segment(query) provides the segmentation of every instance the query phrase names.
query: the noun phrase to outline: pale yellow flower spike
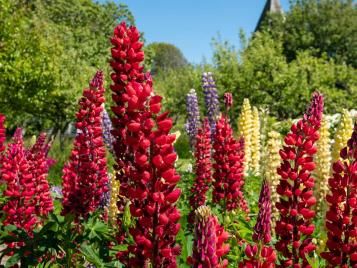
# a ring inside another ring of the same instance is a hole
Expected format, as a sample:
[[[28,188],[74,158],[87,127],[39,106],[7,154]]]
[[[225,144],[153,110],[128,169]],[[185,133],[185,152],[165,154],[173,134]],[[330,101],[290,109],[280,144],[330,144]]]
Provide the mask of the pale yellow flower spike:
[[[244,99],[240,115],[238,121],[238,126],[239,134],[244,137],[244,143],[245,159],[244,168],[246,174],[250,168],[251,160],[251,145],[252,117],[252,113],[250,103],[248,99]]]
[[[280,177],[277,173],[277,169],[280,165],[281,160],[280,158],[279,151],[282,147],[281,136],[278,132],[274,131],[270,131],[268,134],[268,138],[267,142],[266,149],[264,156],[265,160],[264,175],[267,180],[268,181],[271,193],[271,197],[272,217],[271,216],[272,224],[272,230],[274,230],[275,224],[277,219],[279,215],[279,212],[275,206],[275,205],[279,200],[279,196],[276,190],[277,186],[279,183]]]
[[[120,187],[120,181],[116,179],[115,175],[113,175],[110,181],[110,189],[111,189],[109,206],[108,211],[109,209],[108,216],[109,222],[113,225],[115,225],[117,220],[117,217],[119,213],[118,207],[117,206],[117,202],[119,197]]]
[[[320,137],[317,143],[317,152],[315,157],[316,169],[315,168],[316,176],[316,181],[317,213],[323,213],[324,206],[325,202],[325,197],[328,192],[328,180],[330,176],[331,167],[330,136],[329,127],[329,123],[325,116],[323,118],[319,133]]]
[[[347,144],[348,139],[351,137],[353,129],[353,125],[352,118],[348,111],[344,109],[341,115],[341,117],[340,122],[337,128],[334,138],[334,143],[332,149],[332,161],[335,162],[340,158],[340,150],[346,146]]]
[[[260,166],[261,150],[260,123],[260,118],[259,113],[257,107],[253,107],[252,112],[252,120],[251,141],[251,169],[255,175],[259,175],[260,173]]]

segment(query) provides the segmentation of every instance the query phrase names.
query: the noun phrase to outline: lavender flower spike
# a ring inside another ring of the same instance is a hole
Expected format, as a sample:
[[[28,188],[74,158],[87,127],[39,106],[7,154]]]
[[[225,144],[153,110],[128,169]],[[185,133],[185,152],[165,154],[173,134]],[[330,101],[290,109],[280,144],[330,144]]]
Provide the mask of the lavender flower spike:
[[[219,114],[219,103],[217,90],[216,85],[211,72],[206,72],[208,73],[203,73],[202,78],[202,86],[204,90],[205,102],[205,104],[210,125],[211,130],[211,134],[213,135],[215,131],[216,120]]]
[[[187,113],[188,115],[187,120],[185,126],[185,128],[188,134],[190,141],[191,148],[195,148],[194,147],[199,126],[199,109],[196,91],[192,88],[187,95],[186,100]]]
[[[266,180],[264,180],[262,186],[259,199],[259,211],[256,224],[254,228],[253,239],[253,240],[257,241],[261,241],[264,240],[264,243],[269,243],[271,239],[271,211],[270,190],[268,184]]]
[[[114,138],[111,133],[112,129],[113,129],[111,120],[105,108],[104,107],[102,117],[103,135],[104,142],[111,153],[112,151],[113,153],[113,148]]]

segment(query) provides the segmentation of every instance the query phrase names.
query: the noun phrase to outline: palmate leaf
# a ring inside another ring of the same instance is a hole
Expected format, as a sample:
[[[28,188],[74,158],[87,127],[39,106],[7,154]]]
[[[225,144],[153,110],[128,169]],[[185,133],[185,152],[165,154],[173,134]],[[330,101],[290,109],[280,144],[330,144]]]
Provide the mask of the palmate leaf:
[[[13,266],[19,262],[21,257],[20,253],[16,253],[10,257],[6,262],[5,264],[5,268],[8,268]]]

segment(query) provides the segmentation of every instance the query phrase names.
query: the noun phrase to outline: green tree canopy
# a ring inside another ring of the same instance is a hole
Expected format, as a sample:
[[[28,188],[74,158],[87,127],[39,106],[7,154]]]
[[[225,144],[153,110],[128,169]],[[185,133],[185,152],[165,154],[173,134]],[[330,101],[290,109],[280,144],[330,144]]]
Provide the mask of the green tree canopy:
[[[187,66],[188,64],[180,49],[173,45],[168,43],[163,43],[159,42],[157,43],[152,43],[146,46],[146,51],[151,51],[151,72],[154,74],[165,71],[178,69]]]

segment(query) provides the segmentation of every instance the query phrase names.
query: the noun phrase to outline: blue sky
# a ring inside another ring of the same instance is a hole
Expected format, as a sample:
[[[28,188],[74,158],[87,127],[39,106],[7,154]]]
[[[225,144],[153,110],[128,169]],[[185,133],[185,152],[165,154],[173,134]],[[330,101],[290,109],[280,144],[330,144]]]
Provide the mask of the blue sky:
[[[235,46],[239,46],[239,40],[238,36],[240,27],[249,36],[254,29],[265,4],[266,0],[150,0],[117,0],[115,1],[127,4],[134,15],[138,29],[144,32],[147,43],[156,42],[164,42],[171,43],[180,48],[186,58],[193,63],[200,63],[204,56],[209,63],[213,52],[212,51],[211,42],[213,37],[217,37],[219,32],[221,40],[227,40]],[[280,0],[283,10],[287,10],[289,6],[289,0]]]

